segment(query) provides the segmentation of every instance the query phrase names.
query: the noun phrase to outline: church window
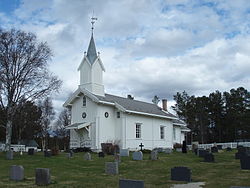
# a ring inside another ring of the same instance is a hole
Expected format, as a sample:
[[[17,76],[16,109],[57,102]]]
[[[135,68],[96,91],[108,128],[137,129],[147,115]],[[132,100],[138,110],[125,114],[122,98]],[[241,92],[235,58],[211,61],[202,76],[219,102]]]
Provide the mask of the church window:
[[[120,118],[120,112],[117,112],[117,118]]]
[[[136,138],[141,138],[141,124],[140,123],[136,123]]]
[[[165,138],[164,126],[160,126],[160,138],[163,139]]]
[[[85,108],[86,104],[86,98],[87,97],[83,96],[83,105]]]
[[[104,116],[106,117],[104,118],[108,118],[109,114],[108,112],[105,112]]]
[[[173,128],[173,139],[176,140],[176,130],[177,129]]]

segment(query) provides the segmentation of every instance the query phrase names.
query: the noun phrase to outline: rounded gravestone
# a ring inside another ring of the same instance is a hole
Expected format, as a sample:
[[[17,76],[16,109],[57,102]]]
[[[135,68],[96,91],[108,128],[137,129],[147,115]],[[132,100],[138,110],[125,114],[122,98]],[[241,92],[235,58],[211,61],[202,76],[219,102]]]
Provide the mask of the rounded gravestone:
[[[143,160],[143,153],[141,151],[137,151],[133,153],[132,156],[133,160]]]

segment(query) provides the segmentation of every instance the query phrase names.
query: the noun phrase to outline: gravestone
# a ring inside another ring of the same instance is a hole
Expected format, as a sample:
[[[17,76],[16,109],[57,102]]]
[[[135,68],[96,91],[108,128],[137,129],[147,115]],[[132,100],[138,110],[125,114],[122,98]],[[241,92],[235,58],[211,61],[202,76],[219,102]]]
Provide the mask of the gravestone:
[[[105,173],[111,175],[115,175],[119,173],[118,168],[118,162],[106,162],[105,165]]]
[[[100,152],[99,151],[98,156],[104,158],[105,156],[104,152]]]
[[[91,154],[88,152],[84,154],[84,159],[87,160],[91,160]]]
[[[35,172],[36,176],[35,177],[35,181],[36,185],[49,185],[51,182],[50,173],[50,169],[46,168],[36,168]]]
[[[71,153],[67,153],[66,156],[68,159],[72,158],[72,154]]]
[[[144,181],[138,180],[121,179],[120,179],[119,182],[119,188],[144,188]]]
[[[44,157],[51,157],[52,155],[51,151],[44,151]]]
[[[250,170],[250,156],[245,155],[240,158],[241,169],[248,170]]]
[[[192,142],[192,151],[195,152],[195,150],[199,149],[198,148],[199,142]]]
[[[222,148],[223,150],[222,145],[217,145],[218,150],[222,150]]]
[[[172,152],[172,148],[166,148],[162,151],[167,154],[173,153]]]
[[[157,150],[153,150],[152,152],[151,150],[150,159],[153,160],[158,160],[158,151]]]
[[[135,160],[143,160],[143,153],[141,151],[137,151],[132,154],[132,159]]]
[[[155,150],[156,150],[160,153],[161,153],[165,150],[161,147],[157,148],[152,149]]]
[[[74,150],[71,150],[69,151],[70,157],[73,157],[74,152],[72,151]]]
[[[29,148],[28,151],[28,155],[34,155],[34,148]]]
[[[211,152],[214,153],[218,153],[218,148],[216,146],[212,146],[214,147],[211,147]]]
[[[140,151],[142,151],[142,148],[145,146],[141,143],[139,146],[141,148]]]
[[[198,148],[195,148],[194,151],[195,155],[198,155]]]
[[[120,149],[120,156],[123,157],[128,157],[129,155],[129,150],[127,149]]]
[[[178,152],[182,152],[182,148],[176,148],[175,150]]]
[[[182,153],[187,153],[187,146],[186,141],[183,141],[182,148]]]
[[[186,167],[173,167],[175,168],[171,168],[171,180],[178,181],[184,181],[191,182],[191,169],[190,169]]]
[[[11,151],[7,151],[6,154],[6,159],[9,160],[13,160],[13,150],[9,150]]]
[[[20,181],[24,179],[24,170],[23,166],[19,165],[12,165],[10,169],[10,179],[16,181]]]
[[[214,162],[214,155],[212,153],[208,153],[206,154],[205,154],[204,158],[204,162]]]
[[[227,147],[226,150],[227,151],[232,151],[232,148],[231,147]]]
[[[203,149],[198,149],[198,155],[199,157],[203,157],[207,154],[209,153],[209,152]]]
[[[250,156],[250,149],[246,147],[240,146],[239,145],[237,149],[239,150],[237,151],[239,152],[235,153],[235,159],[239,159],[245,156]]]
[[[121,159],[120,154],[115,154],[114,157],[115,162],[116,162],[120,163],[121,161]]]

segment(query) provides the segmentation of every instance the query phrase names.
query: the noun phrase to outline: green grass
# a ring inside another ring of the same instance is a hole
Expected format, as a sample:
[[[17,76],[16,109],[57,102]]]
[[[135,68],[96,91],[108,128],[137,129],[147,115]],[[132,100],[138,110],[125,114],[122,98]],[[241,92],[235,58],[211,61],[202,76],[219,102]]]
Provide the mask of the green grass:
[[[123,157],[120,165],[119,166],[119,175],[105,175],[104,170],[105,162],[113,161],[114,160],[113,156],[105,156],[105,158],[98,158],[97,154],[93,153],[91,161],[85,161],[83,157],[83,153],[76,153],[73,158],[67,159],[65,153],[49,158],[45,158],[42,153],[37,153],[33,156],[28,156],[25,152],[23,156],[21,156],[16,152],[13,160],[5,160],[5,154],[0,152],[0,187],[36,187],[35,182],[35,168],[50,168],[52,183],[49,187],[102,187],[118,187],[118,182],[120,178],[144,180],[146,188],[161,187],[166,188],[173,184],[178,183],[170,180],[170,168],[177,166],[186,166],[192,169],[192,178],[193,182],[206,182],[205,188],[227,188],[231,186],[250,186],[250,170],[241,170],[239,160],[234,160],[234,153],[237,151],[225,152],[215,154],[216,163],[210,163],[200,162],[203,160],[192,153],[184,154],[175,152],[169,155],[160,153],[159,160],[155,161],[149,160],[149,154],[144,154],[144,161],[132,161],[132,157]],[[17,182],[9,180],[9,170],[11,165],[22,165],[25,170],[25,181]]]

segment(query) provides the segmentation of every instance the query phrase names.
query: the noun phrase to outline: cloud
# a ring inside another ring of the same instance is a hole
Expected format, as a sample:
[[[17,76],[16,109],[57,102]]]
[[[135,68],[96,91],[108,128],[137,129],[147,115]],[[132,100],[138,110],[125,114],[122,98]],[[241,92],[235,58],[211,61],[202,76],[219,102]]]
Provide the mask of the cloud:
[[[83,57],[83,52],[87,50],[91,29],[90,18],[94,9],[94,16],[98,17],[95,27],[94,33],[97,50],[101,52],[101,58],[106,69],[104,76],[105,90],[110,93],[125,96],[130,93],[138,99],[150,101],[154,95],[171,100],[173,95],[184,90],[191,94],[200,95],[205,95],[215,90],[225,91],[235,87],[242,86],[249,89],[250,77],[248,73],[249,68],[250,32],[249,18],[250,14],[250,5],[247,0],[219,0],[205,0],[201,1],[189,0],[169,0],[163,1],[129,0],[119,1],[109,0],[105,1],[99,0],[76,0],[72,1],[64,0],[47,0],[43,1],[35,0],[22,0],[19,7],[8,15],[0,12],[0,23],[5,28],[15,27],[36,33],[40,41],[47,41],[55,54],[49,68],[64,81],[62,92],[55,97],[55,103],[58,112],[67,96],[76,89],[79,83],[79,76],[77,68]]]

